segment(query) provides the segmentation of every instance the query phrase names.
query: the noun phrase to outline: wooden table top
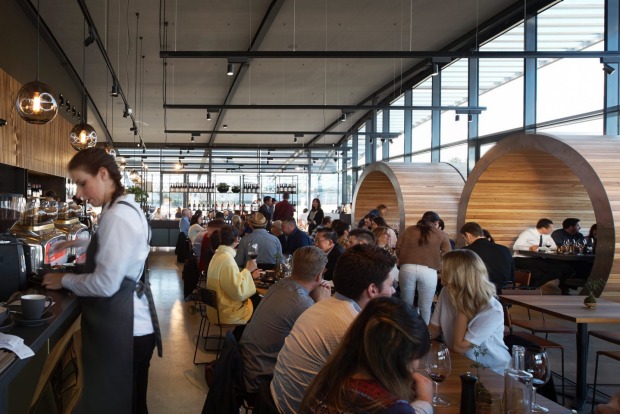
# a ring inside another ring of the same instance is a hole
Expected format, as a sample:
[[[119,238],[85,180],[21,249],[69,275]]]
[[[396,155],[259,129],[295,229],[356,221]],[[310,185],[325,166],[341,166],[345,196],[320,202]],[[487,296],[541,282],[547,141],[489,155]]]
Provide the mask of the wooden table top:
[[[604,299],[598,299],[597,308],[588,308],[583,304],[584,296],[544,295],[501,295],[500,297],[503,302],[521,306],[555,316],[562,319],[577,323],[620,323],[620,303]]]
[[[439,384],[439,396],[450,401],[451,405],[447,407],[435,407],[435,414],[458,414],[460,409],[461,384],[460,375],[469,371],[479,379],[488,390],[499,398],[503,398],[504,378],[500,375],[489,369],[481,369],[478,371],[472,366],[475,362],[462,355],[453,352],[451,355],[451,374],[445,381]],[[537,395],[537,402],[543,406],[550,409],[550,414],[563,414],[570,413],[570,409],[564,407],[547,399],[541,395]]]
[[[551,252],[543,252],[522,250],[518,250],[518,254],[522,256],[543,258],[547,259],[565,261],[590,262],[594,262],[596,255],[594,254],[557,254],[555,251]]]

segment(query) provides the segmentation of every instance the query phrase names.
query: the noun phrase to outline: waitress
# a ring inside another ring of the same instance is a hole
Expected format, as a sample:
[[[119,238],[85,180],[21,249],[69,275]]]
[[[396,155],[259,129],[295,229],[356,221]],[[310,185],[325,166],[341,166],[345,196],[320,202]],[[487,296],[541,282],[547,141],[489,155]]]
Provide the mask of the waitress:
[[[149,227],[132,194],[125,195],[119,170],[113,158],[102,148],[90,148],[77,153],[69,163],[69,172],[73,181],[77,186],[77,196],[96,206],[103,206],[98,228],[88,244],[85,274],[45,274],[42,285],[49,289],[67,288],[82,299],[82,314],[81,318],[84,385],[81,399],[76,412],[81,413],[147,413],[146,398],[149,365],[156,343],[161,357],[161,343],[158,324],[148,280],[143,284],[140,280],[149,251]]]
[[[312,200],[312,207],[307,217],[308,229],[308,234],[312,235],[317,226],[321,225],[324,217],[324,213],[321,207],[320,199],[316,198]]]

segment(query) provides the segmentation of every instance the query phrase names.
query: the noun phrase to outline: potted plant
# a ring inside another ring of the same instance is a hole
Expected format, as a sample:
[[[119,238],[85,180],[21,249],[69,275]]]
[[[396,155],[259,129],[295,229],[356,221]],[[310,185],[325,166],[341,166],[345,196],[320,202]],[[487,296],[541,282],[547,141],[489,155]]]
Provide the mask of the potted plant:
[[[148,193],[138,186],[132,186],[134,187],[130,187],[126,188],[126,193],[135,195],[135,199],[137,203],[146,203],[149,197]]]
[[[226,193],[229,191],[230,187],[227,183],[223,182],[222,182],[218,184],[217,185],[217,191],[221,193]]]
[[[234,193],[240,193],[241,189],[240,186],[236,185],[235,185],[231,187],[231,191]]]
[[[591,277],[589,277],[584,284],[584,288],[587,289],[588,294],[584,300],[584,305],[590,308],[595,308],[597,305],[597,299],[594,294],[595,291],[599,289],[604,287],[605,283],[600,279],[594,279]]]

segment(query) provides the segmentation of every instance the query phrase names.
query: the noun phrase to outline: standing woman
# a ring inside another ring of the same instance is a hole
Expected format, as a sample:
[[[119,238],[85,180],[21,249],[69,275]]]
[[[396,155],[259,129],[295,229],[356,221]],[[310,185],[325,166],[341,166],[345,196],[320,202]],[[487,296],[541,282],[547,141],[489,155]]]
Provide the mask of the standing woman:
[[[430,211],[425,213],[420,221],[416,225],[408,227],[398,239],[396,247],[400,266],[399,281],[401,292],[401,298],[407,303],[413,306],[416,287],[418,294],[418,306],[420,314],[427,324],[430,318],[432,301],[437,287],[437,275],[441,267],[442,254],[452,250],[448,236],[438,228],[440,219],[437,213]]]
[[[82,299],[81,329],[84,384],[81,398],[76,413],[147,413],[146,398],[150,360],[156,343],[161,357],[161,342],[157,320],[148,281],[140,282],[146,259],[149,253],[149,227],[132,194],[125,195],[119,170],[113,158],[102,148],[89,148],[77,153],[69,163],[69,172],[73,181],[77,186],[77,196],[97,206],[102,206],[98,230],[93,234],[88,247],[84,274],[45,274],[42,285],[49,289],[67,288]]]
[[[443,288],[429,325],[430,337],[435,337],[442,333],[446,344],[450,349],[493,369],[496,373],[503,374],[511,358],[503,339],[504,335],[504,314],[502,306],[495,296],[496,290],[495,285],[490,282],[485,264],[475,252],[463,249],[450,252],[444,256],[442,275]]]
[[[307,218],[308,228],[308,234],[312,234],[318,225],[322,223],[324,217],[324,213],[321,207],[320,201],[317,197],[312,200],[312,207],[309,213]]]

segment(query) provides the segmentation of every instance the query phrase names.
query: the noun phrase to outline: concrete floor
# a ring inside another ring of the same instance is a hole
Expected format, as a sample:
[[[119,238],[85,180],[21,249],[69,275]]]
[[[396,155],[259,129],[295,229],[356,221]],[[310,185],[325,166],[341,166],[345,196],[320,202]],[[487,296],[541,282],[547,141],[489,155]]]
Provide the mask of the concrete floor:
[[[156,355],[152,359],[148,397],[149,409],[150,414],[189,413],[200,413],[206,397],[207,389],[203,374],[205,368],[201,365],[195,366],[192,361],[200,317],[194,310],[192,302],[184,302],[183,298],[181,273],[182,265],[177,263],[173,248],[154,248],[151,254],[149,266],[152,286],[163,335],[164,357],[159,359]],[[566,378],[574,381],[576,368],[575,361],[575,338],[569,335],[550,335],[549,339],[562,344],[565,348],[565,366]],[[620,384],[620,362],[603,358],[599,367],[599,383],[613,383]],[[590,343],[588,370],[588,384],[593,383],[596,350],[620,350],[617,346],[593,338]],[[554,371],[560,372],[560,351],[550,350],[549,354]],[[206,353],[199,348],[198,361],[209,361],[214,359],[214,353]],[[591,325],[589,329],[604,330],[619,330],[615,325]],[[571,398],[574,394],[574,388],[567,383],[566,387],[567,393],[566,406],[570,407]],[[609,395],[620,390],[620,385],[599,387]],[[524,310],[513,307],[514,318],[522,318],[527,315]],[[605,397],[597,396],[598,403],[604,401]],[[559,393],[560,381],[556,377],[556,385]],[[545,293],[553,293],[553,288],[549,287]],[[589,404],[583,412],[590,412]]]

